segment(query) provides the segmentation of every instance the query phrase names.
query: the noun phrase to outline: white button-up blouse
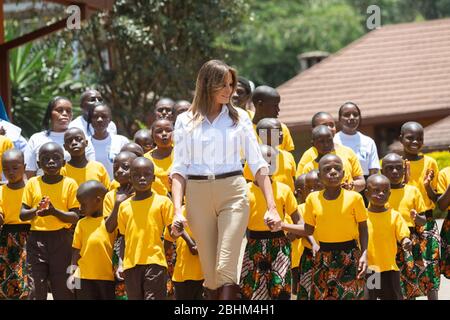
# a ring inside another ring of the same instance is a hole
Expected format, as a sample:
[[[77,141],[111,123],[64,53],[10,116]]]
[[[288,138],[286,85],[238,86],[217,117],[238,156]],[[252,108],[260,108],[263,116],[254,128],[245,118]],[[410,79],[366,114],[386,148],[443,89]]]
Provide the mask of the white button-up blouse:
[[[223,105],[220,114],[216,117],[212,123],[205,117],[202,121],[197,121],[194,126],[193,115],[191,112],[186,112],[178,116],[174,130],[174,158],[171,172],[171,176],[177,173],[186,179],[188,175],[216,175],[235,171],[242,170],[242,157],[246,159],[254,176],[258,170],[264,167],[268,168],[269,166],[262,156],[252,124],[251,120],[246,112],[240,108],[236,108],[239,115],[239,121],[235,126],[229,115],[229,111],[226,105]]]

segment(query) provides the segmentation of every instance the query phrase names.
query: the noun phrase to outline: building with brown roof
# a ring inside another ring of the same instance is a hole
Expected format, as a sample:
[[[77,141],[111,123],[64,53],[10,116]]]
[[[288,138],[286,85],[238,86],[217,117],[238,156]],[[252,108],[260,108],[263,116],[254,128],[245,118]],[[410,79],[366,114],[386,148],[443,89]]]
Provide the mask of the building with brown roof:
[[[346,101],[354,101],[362,110],[362,119],[361,131],[373,137],[377,144],[380,155],[386,154],[388,147],[398,136],[401,124],[407,121],[418,121],[425,127],[450,115],[450,19],[437,20],[384,26],[367,34],[344,48],[281,85],[278,89],[281,96],[280,110],[280,120],[288,125],[295,140],[297,157],[310,145],[311,116],[318,111],[327,111],[337,117],[338,108]]]

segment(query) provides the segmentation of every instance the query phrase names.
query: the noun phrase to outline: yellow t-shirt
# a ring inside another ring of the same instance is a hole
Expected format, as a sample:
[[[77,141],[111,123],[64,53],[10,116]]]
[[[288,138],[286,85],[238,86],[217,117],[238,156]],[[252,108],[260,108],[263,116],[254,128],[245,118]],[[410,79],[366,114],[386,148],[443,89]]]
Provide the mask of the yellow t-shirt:
[[[334,200],[328,200],[324,198],[324,191],[314,192],[309,195],[306,200],[305,205],[304,217],[305,223],[315,227],[314,237],[320,242],[330,243],[331,242],[344,242],[356,239],[358,232],[358,223],[362,222],[367,220],[367,213],[362,196],[357,192],[341,189],[340,195]]]
[[[6,185],[0,186],[0,211],[4,218],[4,224],[29,224],[29,222],[21,221],[19,216],[20,214],[22,203],[22,199],[25,188],[22,188],[14,190],[10,188]]]
[[[426,210],[434,209],[435,204],[428,196],[423,182],[427,169],[432,169],[435,175],[433,180],[431,182],[431,186],[435,191],[437,188],[437,183],[439,172],[438,166],[436,160],[426,155],[424,155],[422,159],[415,161],[410,161],[410,175],[408,183],[409,184],[417,187],[421,193],[425,204]]]
[[[294,191],[294,181],[296,166],[295,161],[293,155],[289,152],[279,149],[278,150],[279,152],[276,157],[276,167],[275,171],[271,177],[273,181],[277,181],[283,183],[287,185]],[[249,181],[254,181],[254,177],[247,163],[245,163],[244,170],[243,174],[245,179]]]
[[[361,165],[357,156],[351,148],[341,145],[335,145],[335,151],[332,153],[337,155],[345,162],[344,160],[348,161],[351,169],[350,174],[352,177],[361,176],[363,175],[363,171]],[[315,160],[319,156],[317,149],[314,147],[312,147],[305,151],[305,152],[302,156],[298,164],[296,173],[296,177],[300,176],[304,171],[304,166],[310,162]]]
[[[65,177],[59,182],[55,184],[48,184],[42,181],[42,177],[31,177],[27,183],[23,194],[22,203],[31,208],[36,208],[43,197],[48,196],[51,202],[56,209],[67,212],[71,209],[79,208],[79,204],[76,198],[76,194],[78,187],[77,183],[71,178]],[[54,231],[71,227],[71,223],[65,223],[53,216],[47,216],[43,217],[37,216],[31,219],[31,230],[42,231]]]
[[[112,180],[109,187],[109,191],[114,190],[120,187],[120,183],[118,181],[114,180]]]
[[[14,148],[14,144],[13,144],[12,140],[5,136],[1,135],[0,136],[0,160],[2,159],[2,156],[4,152],[10,149]],[[1,160],[0,162],[0,177],[2,173],[2,165]]]
[[[76,226],[73,239],[72,247],[80,250],[81,257],[78,261],[79,271],[79,277],[82,279],[97,280],[114,280],[114,275],[112,263],[112,258],[114,242],[118,232],[108,233],[106,229],[104,217],[100,217],[86,217],[79,220]]]
[[[402,241],[405,237],[409,237],[410,233],[407,225],[399,212],[389,208],[386,212],[378,213],[368,211],[368,218],[367,222],[368,228],[368,267],[372,270],[377,272],[392,271],[390,270],[399,271],[399,269],[396,263],[397,246],[397,242]]]
[[[438,179],[438,183],[437,190],[438,194],[444,194],[446,191],[450,184],[450,167],[447,167],[445,168],[439,172]],[[450,210],[450,206],[449,205],[448,210]]]
[[[252,182],[248,184],[248,196],[250,208],[250,214],[248,224],[248,229],[254,231],[271,231],[264,223],[264,216],[267,210],[266,202],[262,190]],[[273,193],[276,207],[281,219],[285,219],[287,215],[289,216],[296,212],[297,212],[297,202],[293,193],[287,185],[273,180],[272,185]]]
[[[65,165],[61,170],[61,175],[69,177],[73,179],[80,185],[85,182],[91,180],[95,180],[101,182],[108,190],[110,186],[110,179],[106,169],[100,162],[94,161],[89,161],[85,168],[77,168],[67,163]]]
[[[111,213],[114,207],[117,191],[117,189],[113,189],[106,193],[106,194],[103,201],[103,215],[104,217],[108,217]]]
[[[161,237],[165,228],[171,224],[173,219],[173,204],[169,198],[156,194],[152,194],[152,196],[146,199],[137,201],[132,198],[126,200],[120,205],[118,215],[118,228],[120,233],[124,235],[125,241],[125,251],[123,263],[124,271],[139,265],[157,264],[167,268],[163,244]]]
[[[291,243],[291,268],[295,268],[300,266],[300,260],[303,253],[304,248],[303,243],[303,239],[301,239],[303,238],[297,239],[292,242]],[[298,206],[297,210],[302,217],[303,213],[303,212],[305,204],[303,203],[299,205]]]
[[[422,195],[419,190],[414,186],[410,185],[406,185],[402,188],[396,189],[391,188],[391,194],[389,198],[388,203],[389,207],[399,212],[407,224],[408,227],[414,227],[415,223],[412,219],[410,215],[411,210],[414,209],[418,213],[422,213],[426,211],[426,209]]]
[[[143,155],[152,161],[154,165],[154,170],[155,180],[152,184],[152,189],[157,193],[161,195],[167,195],[171,191],[171,187],[169,181],[169,176],[173,161],[173,151],[170,156],[163,159],[158,159],[151,157],[151,151]]]
[[[185,240],[180,236],[176,241],[176,261],[173,273],[172,280],[176,282],[183,282],[189,280],[204,280],[203,272],[201,267],[200,260],[198,255],[192,255],[187,244]],[[190,237],[195,241],[188,225],[185,230]],[[183,207],[183,215],[186,216],[186,211]]]

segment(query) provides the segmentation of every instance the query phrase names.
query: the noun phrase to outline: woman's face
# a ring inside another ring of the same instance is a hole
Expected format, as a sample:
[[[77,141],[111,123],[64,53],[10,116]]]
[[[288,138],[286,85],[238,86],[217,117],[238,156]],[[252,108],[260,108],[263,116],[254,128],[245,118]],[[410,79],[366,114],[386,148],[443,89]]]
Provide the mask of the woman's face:
[[[96,106],[92,114],[92,128],[93,126],[95,132],[97,132],[102,133],[106,131],[111,120],[111,114],[109,108],[105,106]]]
[[[233,80],[232,76],[230,72],[229,71],[225,77],[225,80],[223,84],[223,87],[217,91],[216,91],[214,99],[215,104],[218,105],[228,104],[230,101],[231,96],[233,92]]]
[[[358,110],[355,105],[350,104],[346,104],[348,105],[343,106],[341,110],[341,115],[339,119],[340,124],[342,129],[345,133],[350,133],[352,134],[356,132],[359,126],[360,122],[360,116]]]
[[[66,131],[72,119],[72,106],[71,102],[67,100],[61,99],[56,102],[54,107],[51,113],[51,123],[52,131],[58,132],[62,132]]]

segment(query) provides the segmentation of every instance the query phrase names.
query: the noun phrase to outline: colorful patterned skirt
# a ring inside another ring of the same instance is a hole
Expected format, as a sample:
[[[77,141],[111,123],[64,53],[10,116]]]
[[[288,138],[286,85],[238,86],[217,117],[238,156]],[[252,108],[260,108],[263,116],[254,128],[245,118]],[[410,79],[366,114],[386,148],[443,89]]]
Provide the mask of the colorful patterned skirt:
[[[242,298],[248,300],[289,300],[291,293],[291,243],[286,237],[283,232],[262,232],[249,231],[249,236],[244,255],[240,281],[240,286]]]
[[[400,272],[400,282],[403,298],[406,300],[421,296],[422,292],[419,286],[419,276],[425,271],[423,256],[421,249],[420,241],[419,228],[411,227],[410,230],[410,237],[412,244],[412,251],[405,251],[399,244],[397,253],[396,262]]]
[[[321,248],[314,258],[312,273],[312,281],[310,299],[313,300],[360,300],[364,298],[365,277],[361,277],[361,279],[357,279],[358,271],[358,266],[361,255],[360,249],[356,247],[356,242],[352,241],[354,244],[352,248],[328,250],[324,247],[329,244],[320,243]],[[341,243],[346,247],[349,242]]]
[[[115,274],[116,274],[119,264],[120,246],[121,248],[122,241],[124,241],[123,237],[119,237],[115,240],[114,244],[114,248],[112,257],[113,269]],[[128,300],[128,297],[126,291],[125,285],[125,281],[116,279],[115,282],[115,299],[118,300]]]
[[[30,292],[30,280],[28,274],[26,260],[26,243],[29,231],[29,225],[4,225],[0,233],[0,299],[6,299],[23,300],[28,299]]]
[[[312,281],[313,264],[314,260],[312,250],[306,247],[305,247],[302,255],[300,261],[299,282],[297,294],[297,300],[309,300],[311,291]]]
[[[425,225],[421,227],[417,227],[423,232],[418,232],[421,235],[420,240],[421,249],[424,262],[425,271],[419,276],[419,286],[423,295],[427,295],[431,290],[439,290],[440,282],[440,251],[441,239],[436,221],[431,216],[430,212],[427,212],[427,221]]]
[[[450,279],[450,219],[449,215],[450,211],[449,211],[445,220],[444,221],[441,232],[441,263],[440,261],[441,273],[448,279]]]

